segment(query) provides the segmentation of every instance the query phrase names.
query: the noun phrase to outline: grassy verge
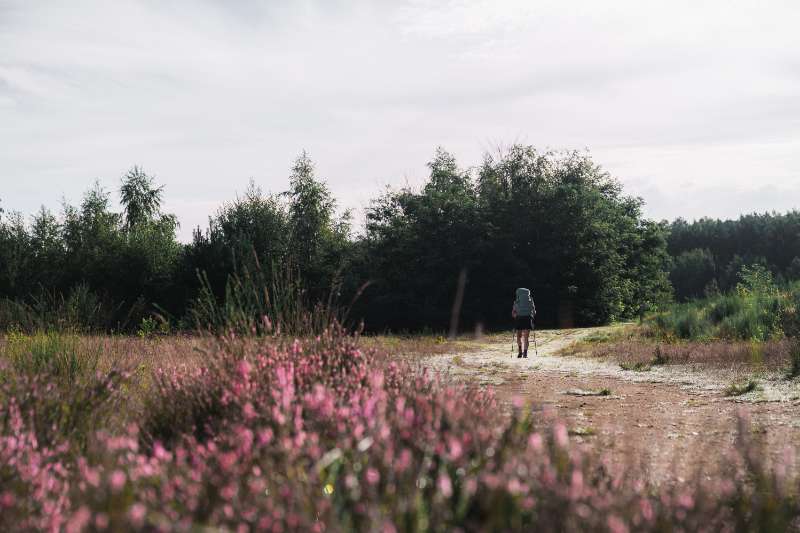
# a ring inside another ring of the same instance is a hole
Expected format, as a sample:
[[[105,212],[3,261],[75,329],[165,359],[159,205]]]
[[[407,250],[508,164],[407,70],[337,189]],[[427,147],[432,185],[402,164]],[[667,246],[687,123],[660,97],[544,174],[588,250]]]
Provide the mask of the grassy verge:
[[[611,336],[603,342],[588,343],[584,342],[575,343],[563,352],[567,355],[576,355],[611,360],[617,362],[623,370],[645,372],[656,366],[667,365],[693,365],[704,367],[725,369],[756,370],[792,375],[795,369],[800,369],[800,350],[797,343],[790,339],[776,339],[763,342],[722,340],[710,341],[687,341],[673,340],[669,342],[651,337],[646,329],[630,328],[622,335]]]

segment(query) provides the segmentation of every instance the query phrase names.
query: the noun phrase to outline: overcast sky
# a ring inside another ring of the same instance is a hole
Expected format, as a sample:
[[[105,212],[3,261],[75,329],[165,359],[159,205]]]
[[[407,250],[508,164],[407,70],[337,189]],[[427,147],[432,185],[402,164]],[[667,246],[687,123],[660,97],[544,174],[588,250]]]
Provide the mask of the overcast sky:
[[[645,197],[647,214],[654,218],[736,217],[743,212],[800,208],[800,1],[776,1],[498,1],[475,2],[417,1],[91,1],[47,2],[0,0],[0,207],[32,214],[42,203],[57,210],[62,197],[75,204],[95,179],[116,193],[121,175],[138,163],[165,185],[165,208],[181,218],[183,240],[223,202],[244,191],[251,176],[266,191],[284,191],[291,162],[305,148],[344,207],[362,208],[385,186],[417,185],[425,179],[427,162],[438,144],[453,152],[464,167],[478,164],[484,151],[519,141],[544,149],[588,149],[595,160],[623,182],[628,193]]]

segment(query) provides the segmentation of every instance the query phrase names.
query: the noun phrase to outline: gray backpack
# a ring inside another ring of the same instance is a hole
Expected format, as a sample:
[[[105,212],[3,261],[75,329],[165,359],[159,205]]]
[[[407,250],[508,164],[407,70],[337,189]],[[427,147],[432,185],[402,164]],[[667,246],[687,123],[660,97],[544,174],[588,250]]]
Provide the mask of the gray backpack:
[[[518,288],[516,291],[516,295],[515,304],[517,312],[517,316],[533,316],[535,307],[532,300],[530,290],[526,288]]]

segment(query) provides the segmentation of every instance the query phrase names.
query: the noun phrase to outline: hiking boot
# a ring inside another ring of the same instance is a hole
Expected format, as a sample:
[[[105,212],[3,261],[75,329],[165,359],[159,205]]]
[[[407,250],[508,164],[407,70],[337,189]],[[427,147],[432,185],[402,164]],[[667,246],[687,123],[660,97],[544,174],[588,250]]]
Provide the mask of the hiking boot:
[[[525,358],[529,357],[528,356],[527,350],[526,349],[523,353],[522,357]]]
[[[521,358],[523,357],[523,352],[521,350],[518,352],[518,356],[516,357]]]

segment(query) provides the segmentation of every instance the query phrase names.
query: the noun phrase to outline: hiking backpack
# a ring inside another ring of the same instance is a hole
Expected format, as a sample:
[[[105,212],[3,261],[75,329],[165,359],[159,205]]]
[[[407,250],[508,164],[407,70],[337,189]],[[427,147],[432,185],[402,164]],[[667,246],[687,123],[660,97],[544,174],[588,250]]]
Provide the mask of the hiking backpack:
[[[530,290],[526,288],[518,288],[516,291],[516,296],[515,303],[517,312],[517,316],[532,316],[534,307],[533,306]]]

